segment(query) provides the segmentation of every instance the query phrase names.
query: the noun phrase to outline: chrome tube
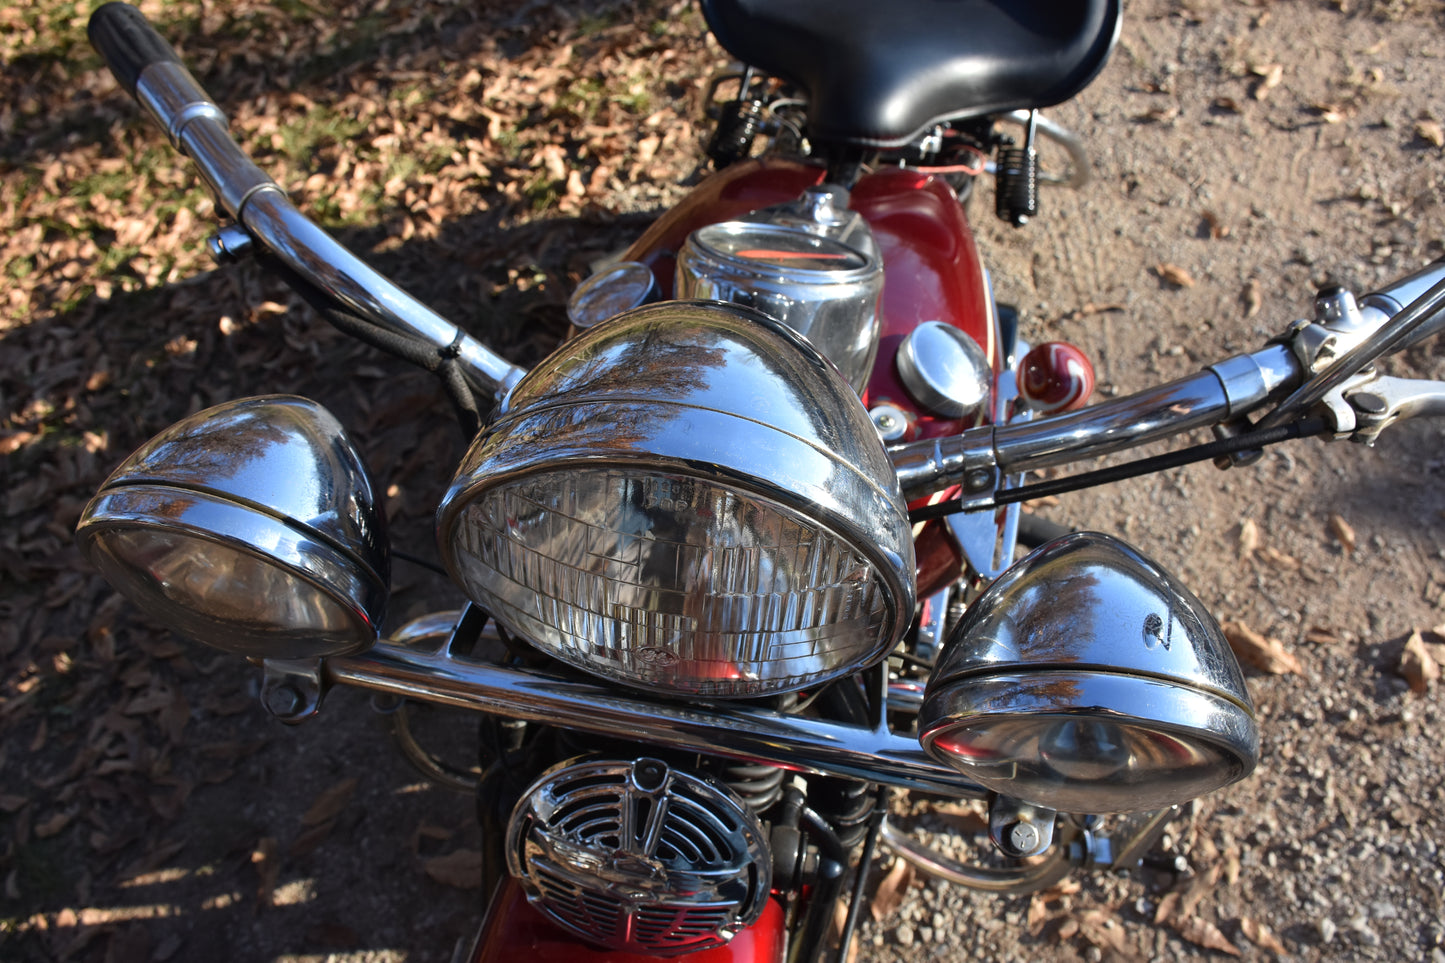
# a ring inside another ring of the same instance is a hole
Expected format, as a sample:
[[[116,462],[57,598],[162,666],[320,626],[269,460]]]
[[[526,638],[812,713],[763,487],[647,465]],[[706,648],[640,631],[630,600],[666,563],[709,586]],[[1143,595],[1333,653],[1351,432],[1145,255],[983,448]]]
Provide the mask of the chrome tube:
[[[641,694],[527,669],[504,667],[480,660],[463,659],[445,651],[422,651],[384,642],[360,656],[328,660],[325,664],[326,681],[544,724],[811,773],[825,774],[954,797],[980,797],[983,790],[959,773],[928,758],[914,738],[843,723],[786,715],[745,703],[703,705],[655,701]]]
[[[219,200],[222,207],[292,270],[363,317],[390,330],[421,339],[439,349],[454,349],[471,383],[503,397],[525,373],[437,314],[362,261],[294,207],[279,185],[255,165],[229,134],[225,116],[183,66],[169,61],[148,65],[136,83],[136,97],[176,146],[194,161],[202,178]]]
[[[1389,317],[1398,314],[1408,305],[1426,293],[1431,287],[1445,279],[1445,259],[1440,259],[1413,273],[1361,298],[1359,306],[1363,309],[1376,308]],[[1411,332],[1404,340],[1401,347],[1408,348],[1425,340],[1445,329],[1445,311],[1437,311],[1432,319]]]
[[[973,481],[976,475],[984,484],[997,476],[1061,465],[1123,450],[1224,421],[1257,407],[1279,390],[1299,383],[1300,366],[1286,346],[1274,345],[1248,355],[1242,355],[1174,382],[1062,415],[971,429],[952,437],[918,441],[888,449],[905,496],[911,500],[960,482],[968,493],[982,493],[982,504],[991,504],[991,493]]]

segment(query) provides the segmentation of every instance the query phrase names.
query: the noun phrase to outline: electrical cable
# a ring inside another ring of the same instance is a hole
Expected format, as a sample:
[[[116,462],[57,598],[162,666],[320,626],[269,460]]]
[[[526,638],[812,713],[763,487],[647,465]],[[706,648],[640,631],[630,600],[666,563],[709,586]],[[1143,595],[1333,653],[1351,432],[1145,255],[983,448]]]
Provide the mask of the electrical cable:
[[[990,508],[1079,490],[1263,447],[1285,441],[1322,434],[1332,429],[1324,417],[1312,417],[1274,428],[1256,431],[1131,462],[1057,479],[1051,479],[996,492]],[[957,498],[934,505],[925,506],[909,511],[910,521],[916,523],[963,512],[963,498]]]

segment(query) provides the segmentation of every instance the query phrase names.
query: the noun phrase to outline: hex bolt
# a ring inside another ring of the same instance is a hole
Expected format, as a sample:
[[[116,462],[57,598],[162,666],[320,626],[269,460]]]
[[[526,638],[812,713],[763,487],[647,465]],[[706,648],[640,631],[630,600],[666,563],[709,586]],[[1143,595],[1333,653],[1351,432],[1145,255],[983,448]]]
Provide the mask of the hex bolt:
[[[265,704],[268,710],[275,716],[279,718],[286,718],[295,715],[304,705],[304,699],[302,695],[292,684],[280,684],[268,689],[265,694]]]

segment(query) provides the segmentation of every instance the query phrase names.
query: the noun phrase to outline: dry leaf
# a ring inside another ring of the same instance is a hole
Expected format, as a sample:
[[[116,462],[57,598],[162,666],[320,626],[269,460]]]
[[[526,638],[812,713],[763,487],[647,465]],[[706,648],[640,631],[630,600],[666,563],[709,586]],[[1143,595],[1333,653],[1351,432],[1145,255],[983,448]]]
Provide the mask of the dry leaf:
[[[427,875],[436,882],[461,889],[480,889],[483,862],[482,853],[476,850],[460,849],[449,854],[432,858],[424,861],[423,867]]]
[[[1252,98],[1262,101],[1267,96],[1268,92],[1281,83],[1283,76],[1283,66],[1279,64],[1258,65],[1251,68],[1251,73],[1260,78],[1251,91]]]
[[[35,438],[35,434],[28,431],[9,431],[0,434],[0,456],[10,455]]]
[[[1445,147],[1445,130],[1440,123],[1430,120],[1422,120],[1415,126],[1415,134],[1421,139],[1437,147]]]
[[[1272,953],[1282,956],[1287,954],[1288,950],[1267,925],[1255,921],[1248,917],[1242,917],[1240,921],[1241,931],[1245,937],[1258,946]]]
[[[1180,111],[1178,107],[1174,105],[1154,107],[1137,116],[1136,120],[1146,123],[1162,123],[1173,119],[1179,115]]]
[[[1403,650],[1397,672],[1408,681],[1411,689],[1418,694],[1424,694],[1433,683],[1439,680],[1441,673],[1439,664],[1427,649],[1421,632],[1417,630],[1412,632]],[[37,826],[37,833],[41,832]]]
[[[1244,286],[1240,295],[1240,302],[1243,312],[1243,316],[1246,320],[1251,319],[1259,313],[1262,305],[1262,292],[1257,279],[1250,279]]]
[[[1211,239],[1222,239],[1228,237],[1232,229],[1213,211],[1205,210],[1201,215]]]
[[[1080,926],[1083,936],[1093,945],[1106,950],[1111,950],[1116,954],[1123,954],[1127,951],[1126,937],[1123,929],[1111,913],[1098,909],[1086,911],[1080,918]]]
[[[881,922],[887,919],[901,907],[913,878],[914,873],[912,865],[904,860],[897,859],[887,874],[880,882],[874,895],[870,908],[874,921]]]
[[[1156,908],[1153,919],[1154,925],[1160,925],[1169,921],[1176,913],[1181,896],[1178,891],[1172,891],[1163,897]]]
[[[1056,917],[1056,913],[1048,908],[1048,901],[1044,899],[1038,894],[1034,894],[1031,898],[1027,913],[1026,926],[1031,936],[1038,936],[1052,919]]]
[[[1223,623],[1222,628],[1231,647],[1240,660],[1268,674],[1297,674],[1302,672],[1302,665],[1294,654],[1288,651],[1278,639],[1261,635],[1242,622],[1229,621]]]
[[[258,874],[258,901],[263,906],[271,906],[280,868],[277,852],[277,843],[274,837],[263,837],[251,854],[251,861]]]
[[[34,831],[36,836],[43,839],[57,835],[67,827],[76,815],[76,811],[63,811],[35,825]]]
[[[1267,560],[1273,567],[1290,571],[1298,571],[1301,567],[1301,563],[1297,559],[1270,546],[1265,546],[1260,551],[1261,556]]]
[[[320,793],[302,818],[302,825],[308,827],[316,826],[335,818],[348,804],[358,785],[357,778],[349,778],[336,784]]]
[[[1251,557],[1260,546],[1260,537],[1257,524],[1251,519],[1245,519],[1239,526],[1239,531],[1237,537],[1237,543],[1240,556],[1246,558]]]
[[[1154,270],[1159,277],[1166,282],[1177,287],[1193,287],[1196,283],[1194,278],[1183,268],[1177,265],[1165,262],[1155,266]]]
[[[1346,554],[1353,554],[1356,546],[1356,536],[1352,527],[1338,514],[1330,514],[1328,526],[1331,533],[1338,541]]]
[[[1216,109],[1234,113],[1241,113],[1241,108],[1237,101],[1229,97],[1219,97],[1212,102],[1212,106]]]
[[[1126,311],[1127,305],[1120,303],[1100,303],[1088,302],[1081,307],[1070,312],[1062,317],[1061,320],[1073,321],[1105,313]]]
[[[1240,951],[1223,934],[1215,925],[1196,917],[1191,917],[1176,924],[1175,928],[1181,937],[1204,948],[1218,951],[1234,957],[1240,956]]]

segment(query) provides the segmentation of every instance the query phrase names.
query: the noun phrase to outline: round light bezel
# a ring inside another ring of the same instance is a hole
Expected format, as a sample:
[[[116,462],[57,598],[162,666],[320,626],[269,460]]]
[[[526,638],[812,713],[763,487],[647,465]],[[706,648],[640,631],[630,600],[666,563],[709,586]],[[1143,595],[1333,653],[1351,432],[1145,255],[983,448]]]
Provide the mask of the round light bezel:
[[[920,742],[931,755],[1003,795],[1059,811],[1096,814],[1145,811],[1181,803],[1244,778],[1256,767],[1260,734],[1243,675],[1216,621],[1193,595],[1162,568],[1117,538],[1095,532],[1078,532],[1055,539],[1015,564],[975,600],[948,638],[929,681],[918,719]],[[1072,775],[1051,764],[1037,746],[1050,727],[1069,721],[1092,722],[1135,737],[1136,748],[1150,741],[1175,745],[1174,759],[1134,752],[1125,764],[1143,767],[1131,775],[1083,765]],[[1013,744],[1035,746],[1032,754],[1017,752],[991,759],[990,738],[1011,730],[1020,734]]]
[[[75,533],[81,550],[119,590],[158,621],[204,644],[250,658],[291,660],[354,654],[376,643],[388,603],[390,562],[384,519],[357,451],[335,417],[314,402],[294,396],[267,396],[234,401],[197,413],[171,426],[124,460],[83,512]],[[188,587],[210,562],[221,562],[211,594]],[[283,600],[272,596],[269,617],[257,583],[264,572],[276,581],[269,591],[288,593]],[[226,571],[249,562],[252,581],[226,584]],[[168,554],[182,580],[168,582],[161,561]]]
[[[655,678],[600,673],[615,680],[685,694],[753,696],[799,688],[845,674],[882,658],[906,629],[913,610],[913,550],[907,514],[890,461],[861,402],[833,368],[811,345],[780,323],[745,307],[717,302],[668,302],[641,308],[600,324],[565,346],[526,377],[511,394],[500,417],[473,443],[438,513],[440,554],[456,582],[466,587],[463,520],[467,509],[490,490],[534,473],[564,471],[580,473],[620,466],[643,475],[675,475],[727,487],[747,498],[767,500],[836,535],[876,570],[886,599],[886,629],[868,651],[806,678],[777,681],[746,679],[722,688],[713,680],[660,682]],[[498,607],[484,592],[468,592],[483,608]],[[598,668],[549,649],[577,667],[596,672]]]

